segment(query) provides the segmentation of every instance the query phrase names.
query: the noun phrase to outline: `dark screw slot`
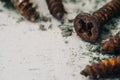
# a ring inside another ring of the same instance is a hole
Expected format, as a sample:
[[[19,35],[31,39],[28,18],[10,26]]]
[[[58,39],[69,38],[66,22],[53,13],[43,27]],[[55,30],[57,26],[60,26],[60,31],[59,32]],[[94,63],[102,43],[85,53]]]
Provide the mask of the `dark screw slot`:
[[[83,20],[81,20],[78,22],[82,24],[79,25],[84,26],[85,26],[85,23]],[[80,30],[78,31],[82,33],[86,30],[85,27],[82,29],[78,29]]]
[[[76,33],[85,41],[87,42],[94,43],[96,42],[99,36],[101,29],[107,21],[113,17],[114,17],[120,14],[120,0],[112,0],[112,1],[108,3],[104,6],[95,12],[91,15],[86,13],[81,13],[77,15],[74,21],[74,25]]]
[[[65,12],[66,14],[66,12],[62,3],[62,0],[46,0],[48,7],[48,8],[50,12],[56,19],[61,20],[63,18],[64,14]]]
[[[88,23],[86,27],[86,30],[88,30],[88,35],[91,36],[92,35],[91,31],[90,31],[92,27],[92,23]]]

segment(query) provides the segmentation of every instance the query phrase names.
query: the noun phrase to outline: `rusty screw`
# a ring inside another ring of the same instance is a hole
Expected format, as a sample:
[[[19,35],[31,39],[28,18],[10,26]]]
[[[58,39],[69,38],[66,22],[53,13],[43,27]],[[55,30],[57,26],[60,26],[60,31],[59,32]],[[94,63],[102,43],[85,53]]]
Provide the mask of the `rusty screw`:
[[[84,70],[83,70],[79,73],[87,77],[88,75],[90,79],[91,80],[100,80],[98,79],[103,80],[105,80],[101,78],[108,78],[112,76],[118,77],[117,76],[119,73],[120,75],[120,56],[119,56],[115,58],[106,59],[102,61],[98,61],[98,63],[94,62],[90,65],[87,65]]]
[[[25,17],[29,20],[33,22],[37,22],[40,17],[38,12],[36,11],[36,7],[33,7],[33,3],[30,2],[30,0],[11,0],[11,2],[14,6],[21,14],[21,15]]]
[[[50,12],[56,19],[61,20],[63,18],[64,14],[65,13],[66,13],[65,9],[64,8],[64,4],[63,6],[62,0],[46,0],[48,7],[48,8]]]
[[[112,53],[119,54],[120,52],[120,36],[116,36],[112,38],[104,43],[102,47],[103,52],[108,53]]]
[[[106,22],[113,17],[118,16],[116,15],[120,14],[120,0],[112,0],[112,1],[108,3],[104,6],[95,12],[91,15],[87,13],[81,13],[77,15],[74,21],[74,25],[76,33],[85,41],[87,42],[94,43],[96,42],[99,36],[100,32],[101,29]]]

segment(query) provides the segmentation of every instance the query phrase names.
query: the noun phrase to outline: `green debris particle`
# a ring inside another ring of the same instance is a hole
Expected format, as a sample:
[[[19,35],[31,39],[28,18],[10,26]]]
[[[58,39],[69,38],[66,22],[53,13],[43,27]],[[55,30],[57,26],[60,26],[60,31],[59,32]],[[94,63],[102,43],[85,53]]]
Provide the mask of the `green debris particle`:
[[[48,29],[52,29],[52,24],[50,24],[48,28]]]
[[[1,10],[0,8],[0,12],[3,12],[2,8]]]
[[[87,45],[87,50],[91,52],[101,52],[101,44],[96,44],[98,45]]]
[[[43,16],[42,17],[41,15],[40,20],[46,22],[51,22],[52,21],[51,17]]]
[[[0,1],[4,3],[4,7],[10,9],[14,9],[14,7],[12,3],[11,4],[11,0],[0,0]]]
[[[46,31],[47,29],[46,30],[45,25],[41,24],[40,23],[39,29],[43,31]]]
[[[59,27],[62,32],[61,33],[63,37],[67,37],[72,35],[73,31],[73,26],[69,25],[60,25]]]
[[[66,41],[65,40],[65,44],[68,44],[70,42]]]
[[[22,17],[18,19],[17,22],[18,23],[22,22],[23,20],[24,22],[24,18]]]

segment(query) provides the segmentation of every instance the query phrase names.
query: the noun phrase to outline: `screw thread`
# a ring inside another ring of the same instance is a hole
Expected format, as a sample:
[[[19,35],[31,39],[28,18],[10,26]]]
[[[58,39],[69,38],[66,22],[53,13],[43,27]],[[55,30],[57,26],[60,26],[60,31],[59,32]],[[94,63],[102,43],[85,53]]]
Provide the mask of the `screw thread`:
[[[62,0],[46,0],[48,7],[49,10],[52,15],[59,20],[61,20],[64,15],[65,12],[66,14],[66,12],[62,3]]]
[[[39,16],[38,12],[37,12],[35,7],[32,7],[33,4],[29,2],[31,1],[29,0],[21,0],[23,1],[17,0],[11,0],[11,1],[15,7],[16,8],[18,9],[21,14],[21,15],[25,16],[28,20],[35,22],[34,21],[38,20]]]
[[[102,61],[97,62],[99,63],[92,63],[92,65],[87,65],[83,71],[80,73],[85,76],[89,76],[91,79],[106,78],[111,77],[113,75],[114,76],[118,76],[115,74],[119,74],[120,72],[120,56],[117,56],[119,57],[104,60]],[[83,74],[84,71],[85,74]]]
[[[120,36],[116,36],[112,38],[107,41],[103,44],[102,50],[108,53],[110,53],[119,54],[120,52]]]
[[[94,11],[93,16],[97,19],[95,20],[99,21],[100,25],[104,25],[107,21],[113,17],[118,16],[116,15],[120,14],[120,0],[112,0],[112,1],[108,3],[104,6],[95,12]]]

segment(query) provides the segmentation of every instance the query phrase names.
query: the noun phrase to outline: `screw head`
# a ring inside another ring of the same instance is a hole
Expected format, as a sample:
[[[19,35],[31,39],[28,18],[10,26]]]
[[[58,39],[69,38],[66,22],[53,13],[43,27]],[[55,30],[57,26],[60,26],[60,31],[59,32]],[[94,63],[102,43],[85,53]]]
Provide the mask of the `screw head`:
[[[85,13],[81,13],[77,15],[74,21],[74,27],[77,34],[77,35],[81,37],[84,41],[92,43],[95,43],[99,36],[100,29],[99,31],[100,25],[97,21],[95,17],[89,14]]]

